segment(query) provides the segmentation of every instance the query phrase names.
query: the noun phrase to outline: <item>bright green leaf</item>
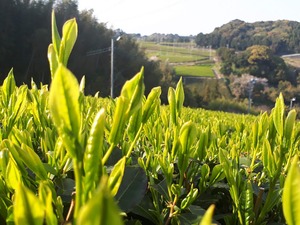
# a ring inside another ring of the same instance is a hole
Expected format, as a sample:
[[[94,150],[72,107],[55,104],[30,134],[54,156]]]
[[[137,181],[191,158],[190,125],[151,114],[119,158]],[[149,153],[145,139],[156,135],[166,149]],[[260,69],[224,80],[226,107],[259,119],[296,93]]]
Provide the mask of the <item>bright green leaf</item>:
[[[285,121],[284,130],[284,134],[287,140],[290,140],[291,139],[294,128],[296,118],[297,114],[296,110],[294,109],[290,111],[287,116]]]
[[[288,172],[288,173],[284,186],[282,198],[283,208],[284,215],[288,225],[299,225],[300,223],[300,172],[298,164],[298,157],[295,157]]]
[[[273,109],[272,114],[275,127],[277,131],[281,138],[283,135],[284,117],[284,112],[285,108],[283,96],[281,93],[280,95],[276,100],[275,108]]]
[[[36,196],[27,188],[21,184],[19,184],[16,190],[14,202],[14,220],[16,225],[42,225],[44,220],[44,209],[43,205],[37,196]]]
[[[21,147],[15,146],[21,158],[28,168],[32,170],[40,180],[46,180],[47,178],[47,173],[40,158],[39,157],[34,151],[33,149],[32,149],[28,146],[24,144],[22,144]]]
[[[214,167],[211,174],[210,179],[210,185],[212,185],[225,178],[225,176],[222,165],[219,164],[215,166]]]
[[[268,173],[270,177],[273,177],[276,172],[276,168],[275,161],[272,151],[271,146],[268,140],[266,139],[265,139],[262,152],[262,161],[264,166],[267,170]]]
[[[215,205],[211,205],[207,210],[204,215],[199,224],[200,225],[211,225],[212,223],[213,214],[215,207]]]
[[[98,188],[91,199],[80,209],[79,215],[77,220],[77,224],[92,225],[121,225],[123,224],[119,209],[118,208],[108,187],[107,178],[103,177],[100,183]]]
[[[180,77],[180,79],[178,83],[177,84],[175,92],[176,100],[176,105],[178,116],[182,115],[181,114],[182,108],[183,108],[184,98],[185,98],[184,93],[182,77]]]
[[[185,154],[189,154],[190,152],[191,147],[194,143],[197,135],[197,130],[195,125],[193,122],[189,121],[184,124],[180,130],[180,141],[182,145],[182,152]]]
[[[58,67],[58,57],[56,52],[55,52],[53,44],[50,44],[48,48],[48,53],[47,55],[49,63],[51,75],[51,79],[53,80],[55,73]]]
[[[143,113],[142,122],[145,123],[152,114],[156,107],[159,105],[160,101],[159,96],[160,98],[161,92],[161,87],[154,87],[149,94],[145,103],[143,107]]]
[[[6,180],[8,187],[13,188],[11,189],[16,189],[18,185],[21,181],[22,178],[20,177],[22,176],[20,171],[16,164],[16,162],[14,160],[10,159],[7,165],[6,172]]]
[[[175,92],[174,88],[170,87],[169,86],[168,93],[168,99],[170,110],[170,114],[171,120],[174,125],[177,125],[177,116],[176,99]]]
[[[63,63],[63,65],[67,66],[67,63],[72,50],[75,44],[77,38],[78,32],[77,24],[75,18],[73,19],[71,19],[64,23],[63,27],[61,43],[60,42],[59,61],[61,63]]]
[[[111,192],[114,197],[117,193],[121,184],[124,173],[126,161],[126,157],[124,157],[116,163],[109,177],[108,182],[110,189],[111,187]]]
[[[52,82],[49,97],[49,104],[50,110],[54,123],[58,129],[61,134],[66,133],[73,136],[74,138],[78,137],[80,126],[80,118],[79,95],[79,86],[78,82],[76,78],[67,68],[60,64],[55,74],[56,74]]]
[[[13,73],[13,69],[11,69],[8,74],[6,78],[4,79],[2,87],[2,93],[3,97],[2,97],[5,101],[5,106],[8,106],[9,102],[9,100],[11,96],[15,90],[16,86],[16,84]]]
[[[53,48],[56,54],[59,55],[60,46],[61,40],[57,27],[55,16],[55,13],[53,9],[52,13],[51,22],[52,36],[52,40]]]
[[[126,112],[127,117],[131,116],[131,115],[139,109],[142,105],[142,101],[143,99],[145,86],[144,85],[144,68],[142,67],[141,71],[138,73],[132,78],[125,83],[121,91],[121,95],[119,96],[123,96],[130,101]]]
[[[123,135],[124,129],[126,122],[126,112],[128,105],[128,99],[123,96],[121,96],[117,99],[116,108],[116,109],[113,116],[113,121],[111,130],[109,136],[108,140],[110,144],[112,144],[117,145]]]

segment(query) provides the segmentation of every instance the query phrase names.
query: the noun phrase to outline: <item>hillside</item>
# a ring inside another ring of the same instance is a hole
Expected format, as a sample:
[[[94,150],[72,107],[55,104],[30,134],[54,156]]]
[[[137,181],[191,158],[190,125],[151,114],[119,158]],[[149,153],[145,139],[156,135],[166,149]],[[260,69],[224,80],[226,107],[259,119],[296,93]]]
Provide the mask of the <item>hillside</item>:
[[[282,20],[274,21],[264,21],[249,23],[239,20],[234,20],[217,28],[211,33],[207,34],[199,33],[196,38],[197,45],[202,46],[206,46],[211,45],[213,48],[226,47],[234,48],[236,50],[244,50],[248,47],[254,45],[265,45],[270,47],[274,52],[276,54],[281,55],[279,54],[298,53],[300,50],[300,23],[295,21]]]

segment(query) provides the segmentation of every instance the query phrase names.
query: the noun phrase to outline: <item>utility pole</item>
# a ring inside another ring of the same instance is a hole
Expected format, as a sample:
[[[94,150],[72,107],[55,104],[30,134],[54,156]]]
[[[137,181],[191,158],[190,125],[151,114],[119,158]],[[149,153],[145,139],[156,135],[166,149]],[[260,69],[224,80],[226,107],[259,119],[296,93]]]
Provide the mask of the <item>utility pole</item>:
[[[114,41],[115,41],[114,37],[112,38],[111,39],[111,73],[110,77],[111,81],[110,94],[111,98],[114,98]],[[119,41],[122,37],[123,36],[118,36],[116,39],[116,41]]]
[[[110,75],[111,83],[110,94],[111,98],[114,98],[114,86],[113,88],[114,84],[113,86],[114,80],[114,40],[115,39],[111,38],[111,77]]]
[[[111,98],[114,98],[114,45],[115,37],[111,38],[111,46],[110,48],[98,49],[87,52],[86,56],[90,56],[100,54],[106,52],[111,51],[111,68],[110,81],[111,79],[110,88],[110,94]],[[116,41],[119,41],[122,37],[123,36],[118,36],[116,39]]]
[[[297,101],[296,100],[295,96],[294,99],[293,97],[290,101],[290,110],[292,110],[293,106],[293,102]]]

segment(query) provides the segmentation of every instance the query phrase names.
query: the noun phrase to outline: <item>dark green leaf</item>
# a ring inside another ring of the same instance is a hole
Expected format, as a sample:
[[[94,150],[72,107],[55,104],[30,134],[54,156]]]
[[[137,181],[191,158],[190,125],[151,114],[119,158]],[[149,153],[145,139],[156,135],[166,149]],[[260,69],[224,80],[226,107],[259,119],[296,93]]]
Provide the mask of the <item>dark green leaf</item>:
[[[142,168],[138,167],[127,167],[126,166],[124,175],[120,186],[118,192],[115,197],[119,204],[119,206],[124,212],[128,212],[134,207],[139,204],[144,197],[145,193],[146,193],[148,181],[145,172]]]
[[[143,199],[140,203],[141,204],[136,205],[132,210],[133,213],[147,219],[153,223],[155,224],[159,224],[158,217],[159,219],[159,215],[156,215],[153,203],[152,202],[148,195],[145,195]]]

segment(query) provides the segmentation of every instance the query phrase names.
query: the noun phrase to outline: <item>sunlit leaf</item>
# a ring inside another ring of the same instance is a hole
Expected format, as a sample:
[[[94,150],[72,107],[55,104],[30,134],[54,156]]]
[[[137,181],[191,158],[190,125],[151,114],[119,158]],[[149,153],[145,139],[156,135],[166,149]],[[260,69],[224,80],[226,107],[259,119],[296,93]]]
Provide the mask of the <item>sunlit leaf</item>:
[[[78,30],[76,20],[77,19],[73,18],[65,22],[63,26],[61,43],[60,44],[59,58],[59,62],[66,66],[70,55],[76,41],[78,33]]]
[[[178,115],[180,116],[183,106],[185,96],[184,93],[182,77],[180,77],[180,79],[177,84],[175,92],[176,100],[176,106]]]
[[[122,159],[117,162],[112,171],[109,177],[108,182],[110,189],[111,187],[111,192],[114,197],[117,193],[121,184],[124,173],[126,161],[126,157],[123,157]]]
[[[80,125],[80,109],[78,100],[79,98],[79,86],[78,82],[76,78],[67,68],[60,64],[56,72],[56,74],[52,82],[49,97],[49,105],[51,114],[54,122],[56,126],[61,134],[66,133],[73,136],[77,138],[79,133]]]
[[[199,224],[200,225],[211,225],[212,223],[213,214],[215,207],[215,205],[211,205],[207,210],[204,215]]]
[[[294,129],[295,121],[297,114],[295,109],[294,109],[290,111],[287,116],[285,121],[284,130],[284,134],[287,140],[290,140],[292,136],[292,133]]]
[[[108,187],[107,178],[103,177],[100,183],[98,188],[91,199],[81,209],[77,220],[77,224],[93,225],[97,224],[98,225],[123,225],[122,219],[120,215],[120,211],[117,206]]]
[[[276,100],[275,108],[274,108],[272,112],[274,124],[277,131],[281,138],[283,136],[284,116],[284,100],[282,94],[280,94],[280,95]]]
[[[300,176],[300,172],[298,164],[298,157],[295,157],[288,172],[288,173],[284,186],[282,198],[283,208],[284,215],[288,225],[296,225],[300,224]]]
[[[21,184],[19,184],[16,190],[15,198],[14,203],[14,220],[16,225],[41,225],[43,224],[44,216],[44,209],[43,205],[37,197],[27,188]]]
[[[58,57],[56,52],[55,52],[53,44],[50,44],[48,48],[48,53],[47,55],[49,63],[51,75],[51,79],[53,79],[56,71],[58,67]]]
[[[52,13],[51,22],[52,27],[51,25],[52,33],[51,31],[52,35],[52,40],[53,48],[56,54],[59,55],[60,44],[61,42],[61,38],[58,31],[56,22],[55,13],[53,9]]]
[[[197,130],[195,125],[193,122],[189,121],[190,122],[186,122],[182,127],[180,131],[180,141],[182,145],[182,152],[185,154],[189,154],[190,152],[191,147],[194,143],[196,138],[197,132]]]
[[[21,177],[22,175],[14,160],[10,159],[7,165],[6,174],[6,181],[9,187],[13,189],[16,189],[21,181]]]
[[[42,180],[46,180],[47,178],[47,173],[40,158],[39,157],[30,147],[24,144],[23,143],[21,147],[16,146],[18,152],[23,161],[26,165],[29,168],[35,173],[38,178]]]
[[[139,73],[137,73],[134,77],[127,81],[126,82],[122,88],[120,97],[121,96],[125,96],[124,97],[129,100],[129,104],[126,106],[128,107],[126,113],[128,117],[138,110],[141,107],[144,94],[144,88],[145,90],[144,81],[144,70],[143,66]]]

